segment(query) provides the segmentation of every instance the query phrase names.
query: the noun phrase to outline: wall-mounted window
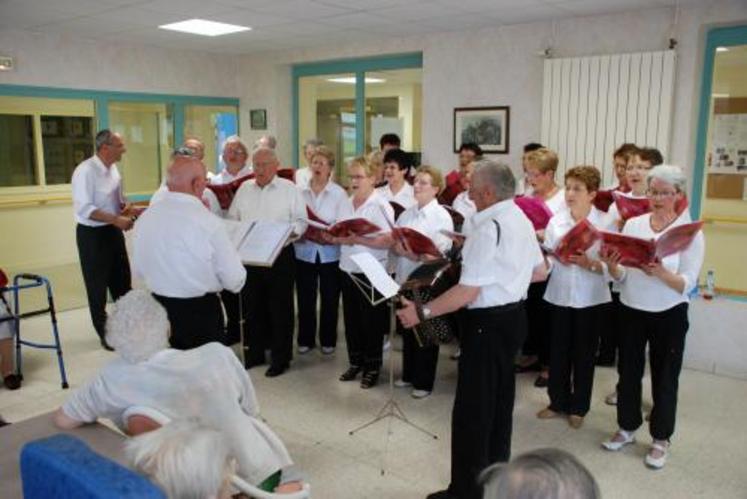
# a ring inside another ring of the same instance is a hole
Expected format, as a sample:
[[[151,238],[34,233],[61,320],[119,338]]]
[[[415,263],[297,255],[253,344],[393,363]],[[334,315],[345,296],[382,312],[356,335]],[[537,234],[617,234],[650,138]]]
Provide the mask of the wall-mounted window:
[[[9,97],[0,96],[0,188],[11,188],[15,191],[44,189],[49,186],[65,185],[70,183],[73,170],[78,163],[92,154],[94,143],[93,123],[94,119],[94,100]]]
[[[190,105],[185,105],[184,112],[184,139],[191,137],[199,138],[205,145],[204,163],[209,171],[215,173],[219,171],[221,148],[224,141],[229,137],[238,133],[238,106]]]

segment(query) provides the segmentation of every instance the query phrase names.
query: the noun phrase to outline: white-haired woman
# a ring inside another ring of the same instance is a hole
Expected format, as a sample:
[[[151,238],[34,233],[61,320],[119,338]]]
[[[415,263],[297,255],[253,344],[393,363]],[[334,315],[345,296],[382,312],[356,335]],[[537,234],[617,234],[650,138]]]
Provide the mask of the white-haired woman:
[[[617,451],[634,441],[634,433],[643,423],[641,411],[641,380],[644,372],[646,347],[648,342],[653,398],[654,405],[650,415],[650,432],[654,441],[645,458],[646,466],[657,469],[663,467],[666,461],[671,437],[674,432],[679,378],[688,327],[688,294],[696,285],[704,254],[704,238],[700,231],[687,248],[641,269],[619,265],[620,255],[614,251],[602,256],[613,279],[620,283],[620,298],[623,330],[620,339],[619,375],[617,413],[618,431],[601,445],[608,450]],[[677,214],[676,207],[686,190],[686,179],[679,166],[661,165],[651,170],[647,178],[648,196],[652,212],[628,220],[623,229],[623,234],[645,239],[657,239],[670,228],[689,222],[689,216]]]
[[[72,428],[104,418],[110,419],[124,431],[127,427],[122,414],[131,406],[145,406],[158,410],[172,420],[194,417],[202,424],[221,430],[231,444],[231,454],[237,458],[239,474],[253,484],[258,485],[293,464],[284,445],[274,432],[260,420],[257,399],[249,376],[231,350],[216,342],[188,350],[168,349],[169,322],[164,308],[145,290],[133,290],[118,300],[108,320],[106,338],[120,357],[105,365],[99,373],[70,396],[54,415],[55,424],[64,429]]]

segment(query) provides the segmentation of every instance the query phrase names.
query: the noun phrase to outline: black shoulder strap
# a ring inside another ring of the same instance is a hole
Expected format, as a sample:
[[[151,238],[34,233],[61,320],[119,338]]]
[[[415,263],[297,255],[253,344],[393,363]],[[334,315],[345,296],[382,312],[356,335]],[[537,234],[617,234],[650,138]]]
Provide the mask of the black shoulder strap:
[[[498,221],[496,220],[492,220],[495,226],[496,230],[496,245],[497,247],[500,243],[501,237],[501,227]]]

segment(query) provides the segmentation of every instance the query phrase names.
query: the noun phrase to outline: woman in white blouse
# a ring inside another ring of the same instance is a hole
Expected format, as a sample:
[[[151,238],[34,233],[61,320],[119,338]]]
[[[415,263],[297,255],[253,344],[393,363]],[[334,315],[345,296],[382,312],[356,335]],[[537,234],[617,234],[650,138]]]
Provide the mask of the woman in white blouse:
[[[336,347],[340,284],[339,268],[340,245],[324,244],[320,241],[303,238],[294,244],[296,263],[296,292],[298,307],[298,353],[305,354],[315,347],[317,332],[317,297],[320,297],[319,341],[322,353],[326,355],[333,353]],[[347,201],[347,193],[339,186],[330,180],[335,163],[335,157],[331,150],[324,146],[316,146],[310,162],[311,177],[306,188],[300,187],[304,201],[314,214],[331,225],[335,223],[340,203]]]
[[[341,283],[345,331],[350,367],[339,377],[340,381],[349,381],[354,379],[362,372],[361,388],[372,388],[378,381],[382,362],[383,346],[383,334],[389,319],[386,302],[373,306],[355,281],[371,286],[357,265],[352,259],[353,255],[363,252],[369,253],[385,267],[391,240],[389,224],[394,222],[394,214],[391,205],[374,189],[375,173],[371,164],[361,157],[352,160],[348,166],[348,175],[352,196],[339,205],[337,221],[358,218],[363,218],[383,229],[380,233],[369,236],[354,236],[330,238],[329,242],[342,245],[339,268],[342,272]]]
[[[542,420],[567,415],[570,426],[579,429],[590,406],[593,382],[595,357],[598,344],[599,323],[605,304],[610,301],[610,294],[601,263],[596,258],[598,243],[584,252],[569,256],[567,263],[553,258],[553,271],[550,276],[544,297],[551,317],[551,339],[548,393],[551,404],[536,415]],[[595,208],[592,203],[601,183],[601,176],[597,168],[590,166],[576,166],[565,174],[565,199],[567,208],[552,217],[546,229],[544,247],[553,252],[569,231],[579,222],[586,220],[598,229],[603,229],[605,221],[604,214]]]
[[[396,203],[406,209],[416,204],[413,188],[406,180],[410,169],[411,163],[410,159],[406,153],[399,149],[393,149],[386,152],[384,159],[384,178],[388,184],[376,189],[379,194],[388,201]]]
[[[398,219],[397,226],[411,228],[430,238],[443,254],[451,248],[451,240],[440,231],[444,230],[453,231],[452,219],[447,210],[437,203],[436,196],[443,187],[443,178],[440,171],[432,167],[424,165],[418,168],[414,183],[414,194],[417,204],[407,209]],[[433,345],[419,346],[412,330],[405,330],[398,321],[397,326],[403,336],[402,378],[395,383],[399,387],[413,387],[411,395],[415,398],[424,398],[432,392],[435,378],[439,349],[438,344]],[[401,285],[420,264],[435,257],[415,254],[398,240],[393,243],[393,250],[398,255],[396,264],[395,279]]]
[[[613,436],[602,444],[607,450],[616,451],[635,441],[634,434],[643,422],[641,411],[641,381],[645,366],[646,343],[649,347],[652,393],[654,405],[650,415],[650,432],[654,440],[645,458],[645,465],[655,469],[662,468],[665,464],[675,424],[678,384],[688,326],[688,294],[696,285],[704,254],[704,238],[700,231],[687,248],[641,269],[619,265],[620,255],[615,252],[602,255],[612,279],[620,283],[620,296],[623,328],[620,345],[617,421],[619,428]],[[657,239],[670,228],[687,223],[690,218],[678,215],[675,207],[686,191],[686,179],[681,169],[675,166],[661,165],[652,169],[647,178],[648,194],[652,212],[628,220],[623,229],[623,234],[645,239]]]
[[[465,221],[475,214],[477,210],[474,203],[469,196],[469,188],[471,184],[471,178],[474,171],[474,161],[460,170],[459,175],[460,176],[459,180],[464,190],[455,197],[452,203],[452,208],[463,216]]]
[[[543,298],[547,285],[547,281],[533,282],[529,288],[526,304],[527,308],[528,332],[523,348],[524,358],[520,360],[517,368],[518,372],[541,370],[535,381],[535,387],[546,387],[548,383],[548,368],[550,353],[549,314]],[[540,148],[527,153],[523,158],[523,162],[527,187],[532,191],[530,195],[542,199],[554,215],[565,209],[565,199],[563,189],[555,182],[555,174],[559,163],[557,154],[552,150],[545,148]],[[542,231],[537,231],[538,238],[541,242],[544,236]]]

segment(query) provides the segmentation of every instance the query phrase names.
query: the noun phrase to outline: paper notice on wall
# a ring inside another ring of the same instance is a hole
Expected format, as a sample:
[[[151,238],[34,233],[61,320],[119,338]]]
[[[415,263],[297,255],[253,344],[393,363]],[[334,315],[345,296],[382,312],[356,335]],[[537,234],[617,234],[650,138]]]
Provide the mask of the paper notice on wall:
[[[711,149],[708,160],[709,168],[709,173],[726,174],[747,174],[747,114],[723,114],[714,116],[712,125],[711,142]]]

